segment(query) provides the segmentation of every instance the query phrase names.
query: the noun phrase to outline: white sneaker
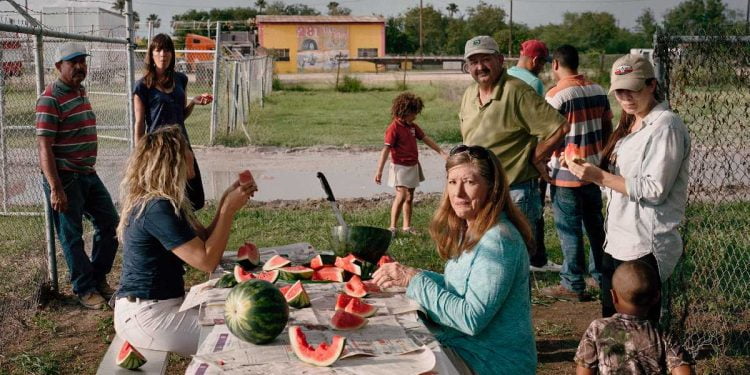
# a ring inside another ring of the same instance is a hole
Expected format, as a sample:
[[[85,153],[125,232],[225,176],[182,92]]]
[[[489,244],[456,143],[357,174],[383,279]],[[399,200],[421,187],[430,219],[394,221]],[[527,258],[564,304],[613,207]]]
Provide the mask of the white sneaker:
[[[532,265],[530,265],[530,271],[533,272],[560,272],[562,267],[562,266],[553,262],[548,260],[546,264],[541,267],[537,267]]]

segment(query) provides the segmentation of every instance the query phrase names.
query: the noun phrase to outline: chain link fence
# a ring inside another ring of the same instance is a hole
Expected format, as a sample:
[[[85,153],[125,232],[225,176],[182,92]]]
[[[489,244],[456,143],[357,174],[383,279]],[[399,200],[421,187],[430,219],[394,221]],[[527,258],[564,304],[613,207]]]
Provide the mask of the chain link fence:
[[[656,48],[657,70],[667,88],[670,104],[688,126],[692,139],[691,171],[686,219],[682,232],[685,243],[685,253],[669,283],[670,314],[668,321],[669,328],[679,336],[695,357],[709,359],[702,363],[701,373],[750,373],[750,162],[750,47],[750,38],[725,35],[711,35],[692,37],[659,35]]]

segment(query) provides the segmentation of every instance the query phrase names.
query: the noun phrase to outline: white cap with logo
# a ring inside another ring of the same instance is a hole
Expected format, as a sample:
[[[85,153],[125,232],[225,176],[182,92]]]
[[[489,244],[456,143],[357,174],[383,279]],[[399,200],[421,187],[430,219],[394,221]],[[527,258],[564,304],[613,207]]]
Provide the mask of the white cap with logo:
[[[465,51],[464,58],[467,59],[471,56],[477,54],[499,54],[499,47],[496,41],[492,37],[488,36],[476,36],[466,42],[465,47]]]
[[[628,54],[616,60],[612,67],[610,79],[611,83],[609,93],[619,89],[623,89],[633,91],[641,91],[645,86],[645,81],[651,78],[655,78],[655,74],[653,66],[646,58],[638,54]]]
[[[85,47],[83,44],[75,42],[66,42],[59,46],[56,51],[55,58],[55,63],[63,61],[68,61],[80,56],[90,56],[87,52]]]

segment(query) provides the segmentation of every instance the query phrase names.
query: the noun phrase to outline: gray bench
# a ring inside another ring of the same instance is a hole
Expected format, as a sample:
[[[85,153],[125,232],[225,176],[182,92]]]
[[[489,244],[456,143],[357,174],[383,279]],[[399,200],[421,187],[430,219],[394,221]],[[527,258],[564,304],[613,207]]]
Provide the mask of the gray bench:
[[[135,372],[120,367],[116,364],[116,360],[118,353],[125,341],[116,334],[101,362],[97,371],[97,375],[128,374],[132,374]],[[137,349],[148,361],[137,371],[144,374],[165,374],[167,367],[167,359],[169,352],[144,349]]]

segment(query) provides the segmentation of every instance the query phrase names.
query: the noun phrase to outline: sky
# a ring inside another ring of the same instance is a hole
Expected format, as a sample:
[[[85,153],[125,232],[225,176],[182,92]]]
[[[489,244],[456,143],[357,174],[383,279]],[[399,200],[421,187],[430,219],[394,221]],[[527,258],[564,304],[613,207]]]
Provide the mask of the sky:
[[[532,27],[552,23],[560,23],[565,12],[605,11],[613,14],[621,27],[632,29],[637,18],[645,8],[651,8],[659,21],[665,12],[679,4],[682,0],[572,0],[568,1],[558,0],[513,0],[513,21],[525,24]],[[134,9],[144,18],[153,12],[162,18],[162,27],[156,32],[170,32],[168,21],[175,15],[192,9],[202,9],[207,10],[219,4],[223,7],[254,6],[255,0],[133,0]],[[419,6],[419,0],[336,0],[339,4],[352,10],[352,15],[372,15],[395,16],[410,8]],[[114,0],[86,1],[82,0],[15,0],[22,5],[27,1],[30,9],[39,10],[45,6],[93,6],[109,9]],[[462,15],[468,7],[476,6],[480,0],[423,0],[423,6],[430,5],[445,12],[446,6],[450,3],[457,4]],[[284,0],[285,4],[301,3],[314,8],[325,14],[329,0]],[[723,0],[729,8],[738,10],[744,17],[748,0]],[[489,4],[499,5],[508,12],[510,0],[485,0]],[[7,10],[12,9],[4,2],[0,2],[0,16],[8,16]],[[268,4],[275,0],[266,0]]]

